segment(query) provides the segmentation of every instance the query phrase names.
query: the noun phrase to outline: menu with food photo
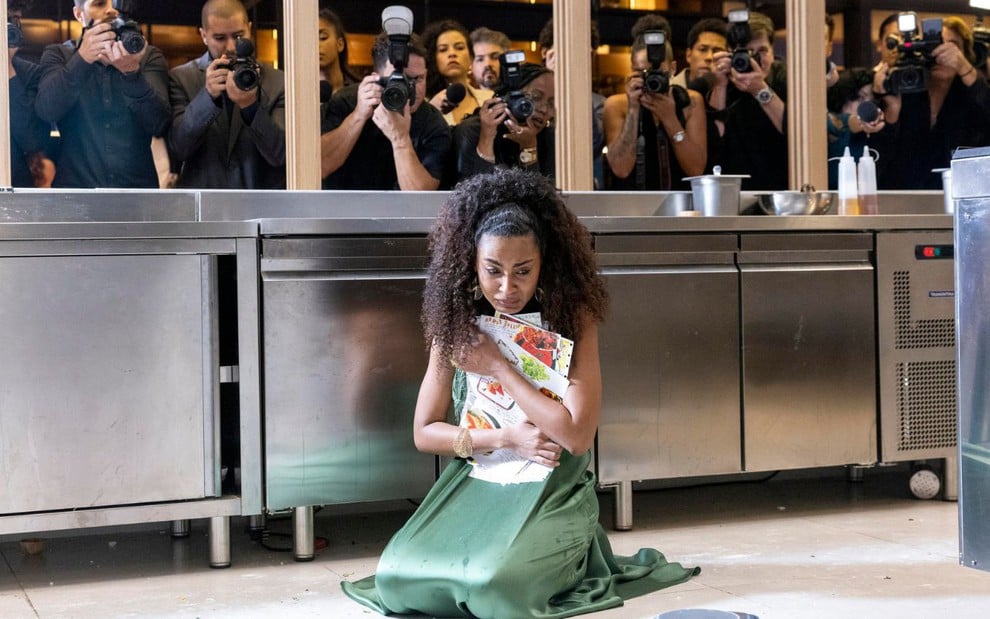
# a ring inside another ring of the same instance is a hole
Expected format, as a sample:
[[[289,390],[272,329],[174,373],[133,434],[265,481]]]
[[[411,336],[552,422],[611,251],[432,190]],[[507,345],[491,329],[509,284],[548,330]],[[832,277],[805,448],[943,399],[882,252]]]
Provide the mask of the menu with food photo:
[[[477,322],[479,329],[495,341],[503,355],[512,362],[513,367],[528,381],[550,398],[561,400],[569,384],[567,377],[573,343],[557,334],[516,318],[480,316]],[[465,428],[496,429],[526,421],[526,414],[504,390],[500,384],[488,377],[467,373],[467,394],[460,416],[460,424]],[[546,479],[552,469],[525,459],[508,449],[501,449],[487,454],[475,454],[470,475],[476,478],[503,484],[512,483],[537,482]],[[539,314],[527,317],[539,322]]]

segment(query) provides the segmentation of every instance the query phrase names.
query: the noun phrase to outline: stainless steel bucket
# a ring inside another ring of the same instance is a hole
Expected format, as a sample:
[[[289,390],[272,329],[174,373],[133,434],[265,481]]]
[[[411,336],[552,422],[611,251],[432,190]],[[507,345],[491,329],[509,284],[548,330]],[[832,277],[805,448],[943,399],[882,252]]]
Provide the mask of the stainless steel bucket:
[[[691,183],[693,206],[694,210],[705,216],[734,216],[740,213],[740,201],[741,181],[750,175],[722,175],[720,166],[715,166],[712,174],[684,178]]]

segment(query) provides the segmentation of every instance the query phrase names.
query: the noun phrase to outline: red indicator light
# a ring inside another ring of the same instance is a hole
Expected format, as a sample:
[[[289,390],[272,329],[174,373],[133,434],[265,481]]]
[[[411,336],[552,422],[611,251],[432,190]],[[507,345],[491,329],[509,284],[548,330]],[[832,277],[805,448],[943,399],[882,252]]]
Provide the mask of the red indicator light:
[[[924,257],[931,258],[935,257],[937,254],[936,248],[929,246],[925,246],[922,251]]]

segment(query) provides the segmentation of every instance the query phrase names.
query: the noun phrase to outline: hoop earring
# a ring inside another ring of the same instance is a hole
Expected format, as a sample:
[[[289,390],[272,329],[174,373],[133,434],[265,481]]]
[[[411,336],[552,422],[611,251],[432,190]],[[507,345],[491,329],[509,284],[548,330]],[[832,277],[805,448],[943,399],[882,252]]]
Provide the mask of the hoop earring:
[[[481,299],[483,295],[482,291],[479,285],[477,283],[471,288],[469,290],[472,294],[474,300],[477,301]]]
[[[537,287],[534,296],[535,300],[539,303],[542,303],[545,295],[543,290],[541,287]]]

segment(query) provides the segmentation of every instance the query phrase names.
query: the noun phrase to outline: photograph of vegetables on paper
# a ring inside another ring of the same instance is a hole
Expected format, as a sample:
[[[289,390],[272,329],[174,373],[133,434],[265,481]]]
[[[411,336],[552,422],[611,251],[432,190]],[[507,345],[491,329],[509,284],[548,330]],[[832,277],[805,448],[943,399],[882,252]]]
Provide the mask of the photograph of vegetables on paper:
[[[478,316],[477,327],[495,341],[504,356],[511,362],[516,371],[548,397],[561,400],[568,387],[567,374],[573,349],[573,342],[541,327],[539,313],[524,316]],[[504,390],[498,382],[486,377],[467,373],[467,396],[460,414],[460,425],[467,428],[494,429],[523,422],[526,418],[525,413]],[[503,484],[543,481],[549,474],[551,469],[522,458],[509,449],[502,449],[486,454],[474,454],[470,476],[480,479]]]

